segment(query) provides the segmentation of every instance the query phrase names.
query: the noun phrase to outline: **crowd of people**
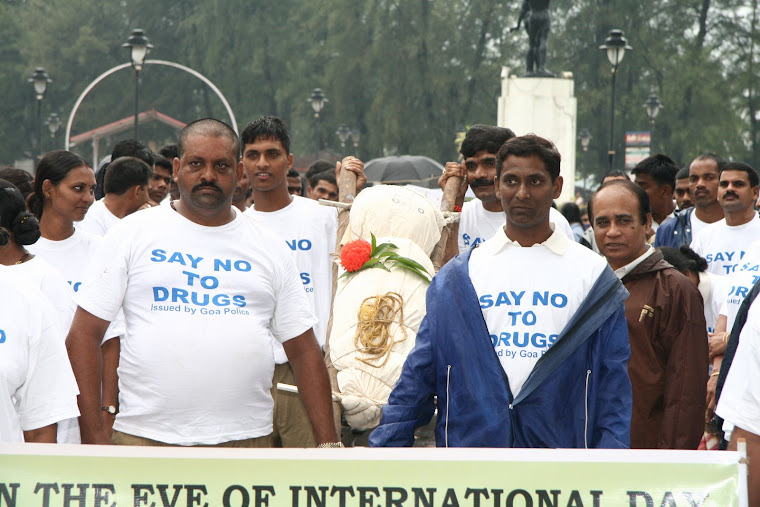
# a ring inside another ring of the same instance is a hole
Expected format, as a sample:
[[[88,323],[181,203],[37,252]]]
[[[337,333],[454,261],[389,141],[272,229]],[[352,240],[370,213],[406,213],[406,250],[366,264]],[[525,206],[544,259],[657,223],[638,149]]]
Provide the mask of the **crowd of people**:
[[[340,162],[316,161],[303,178],[294,169],[287,125],[268,115],[249,123],[239,136],[225,123],[207,118],[185,126],[176,143],[153,152],[136,139],[121,141],[96,173],[78,154],[56,149],[40,159],[33,181],[23,170],[0,170],[0,351],[0,441],[15,441],[145,445],[261,447],[341,447],[336,427],[324,351],[332,299],[332,270],[338,225],[337,208],[319,205],[318,199],[337,200],[340,171],[354,172],[359,190],[367,183],[361,160],[350,156]],[[413,445],[415,430],[436,415],[435,438],[438,446],[502,447],[700,449],[735,448],[738,437],[750,440],[750,459],[760,444],[760,396],[757,391],[760,308],[753,304],[760,265],[758,175],[751,166],[705,152],[682,168],[664,154],[647,157],[630,172],[609,173],[582,211],[574,203],[559,212],[553,206],[562,189],[561,156],[552,141],[494,126],[474,125],[461,144],[462,161],[447,163],[438,185],[457,179],[459,222],[451,225],[444,264],[428,288],[426,315],[399,379],[369,440],[371,446]],[[276,389],[279,383],[299,386],[297,394]],[[465,202],[468,187],[477,197]]]

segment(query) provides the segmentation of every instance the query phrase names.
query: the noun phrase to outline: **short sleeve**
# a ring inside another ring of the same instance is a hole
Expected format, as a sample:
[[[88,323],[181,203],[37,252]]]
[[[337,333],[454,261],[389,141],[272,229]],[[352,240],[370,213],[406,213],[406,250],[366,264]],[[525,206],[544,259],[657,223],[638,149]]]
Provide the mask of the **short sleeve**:
[[[275,307],[270,326],[271,332],[275,339],[281,343],[302,334],[315,325],[317,321],[304,290],[292,253],[286,250],[283,245],[281,261],[277,263],[278,268],[275,274]]]
[[[121,308],[127,286],[128,272],[129,245],[118,241],[116,234],[121,228],[115,227],[110,230],[98,247],[89,265],[83,284],[75,296],[75,302],[85,310],[99,318],[110,322],[115,320]]]

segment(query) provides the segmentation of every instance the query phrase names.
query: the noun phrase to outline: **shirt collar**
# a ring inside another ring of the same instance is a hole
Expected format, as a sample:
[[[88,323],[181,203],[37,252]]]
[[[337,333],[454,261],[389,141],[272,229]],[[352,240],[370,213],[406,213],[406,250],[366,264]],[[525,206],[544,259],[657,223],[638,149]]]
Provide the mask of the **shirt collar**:
[[[620,280],[634,269],[642,262],[647,258],[653,254],[656,250],[650,245],[646,245],[647,247],[645,253],[640,256],[633,261],[626,265],[614,271]]]
[[[553,232],[549,238],[542,243],[532,245],[529,247],[543,246],[556,255],[560,256],[564,255],[570,242],[566,235],[558,229],[552,221],[549,224]],[[496,233],[492,238],[481,245],[480,248],[485,248],[490,253],[495,254],[508,247],[514,247],[525,248],[519,242],[513,241],[507,237],[504,226],[498,228]]]

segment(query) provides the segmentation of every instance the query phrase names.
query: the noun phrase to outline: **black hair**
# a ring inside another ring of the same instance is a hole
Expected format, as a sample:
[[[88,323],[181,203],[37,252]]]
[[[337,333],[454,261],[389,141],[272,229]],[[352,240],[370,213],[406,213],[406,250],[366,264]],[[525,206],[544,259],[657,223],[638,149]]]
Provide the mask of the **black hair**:
[[[647,157],[636,165],[631,172],[633,175],[640,174],[650,175],[658,185],[669,185],[672,191],[675,187],[676,174],[680,171],[678,165],[668,156],[660,154]]]
[[[235,148],[235,156],[236,162],[239,157],[240,151],[240,140],[234,130],[227,124],[219,120],[211,118],[206,118],[192,122],[184,127],[180,133],[177,145],[177,158],[181,158],[186,146],[187,140],[191,135],[198,135],[208,137],[225,137],[234,142]]]
[[[109,164],[109,170],[105,179],[105,190],[106,194],[111,194],[122,195],[130,189],[137,185],[141,187],[148,185],[152,176],[153,170],[143,161],[133,157],[121,157],[116,159]]]
[[[38,219],[42,216],[45,199],[43,188],[43,184],[45,180],[49,180],[53,185],[59,184],[68,174],[73,169],[84,166],[89,167],[83,158],[71,152],[63,150],[53,150],[45,155],[40,161],[37,166],[35,176],[33,193],[27,198],[27,204],[29,209]]]
[[[178,158],[178,148],[176,144],[167,144],[158,149],[157,153],[172,162],[174,158]]]
[[[727,162],[724,158],[717,154],[710,152],[704,152],[695,158],[694,161],[705,160],[711,160],[715,162],[717,167],[718,172],[720,172]]]
[[[552,183],[556,180],[560,173],[561,156],[555,145],[549,140],[538,136],[534,134],[529,134],[524,136],[514,137],[505,142],[498,151],[497,158],[497,178],[500,176],[503,163],[510,155],[518,157],[529,157],[534,155],[538,157],[543,161],[545,168],[550,175]]]
[[[160,154],[156,153],[154,155],[154,167],[161,167],[167,169],[171,172],[173,169],[173,165],[172,161]]]
[[[682,167],[676,174],[675,179],[676,181],[686,179],[690,178],[689,177],[689,168],[687,165],[686,167]]]
[[[657,248],[662,252],[664,259],[680,272],[690,271],[696,274],[707,271],[708,265],[707,261],[694,251],[687,245],[681,245],[679,249],[665,246]]]
[[[647,217],[651,212],[649,197],[645,190],[640,186],[634,183],[629,180],[615,179],[602,184],[596,192],[591,197],[588,204],[588,212],[590,221],[593,226],[593,215],[592,208],[594,200],[599,192],[604,189],[611,186],[622,186],[633,194],[637,199],[639,203],[640,220],[642,224],[646,224]]]
[[[320,181],[327,181],[327,182],[337,186],[337,183],[334,171],[332,170],[327,170],[312,175],[309,180],[309,185],[312,189],[316,187]]]
[[[41,236],[39,221],[35,216],[27,211],[24,198],[18,188],[6,180],[0,179],[0,246],[8,244],[11,239],[18,245],[27,245],[35,243]]]
[[[12,184],[21,192],[25,199],[33,192],[33,177],[26,171],[9,166],[0,167],[0,179],[3,179]]]
[[[726,171],[738,171],[745,172],[748,176],[749,181],[752,188],[758,186],[758,175],[754,168],[753,169],[750,165],[743,162],[734,161],[732,162],[728,162],[719,170],[719,175]]]
[[[570,224],[575,223],[581,223],[581,211],[578,205],[573,202],[567,202],[560,207],[560,212],[567,220]]]
[[[290,145],[289,130],[287,124],[280,118],[273,116],[264,116],[247,124],[241,136],[243,146],[254,143],[257,139],[276,140],[281,143],[287,155],[290,155]]]
[[[320,173],[324,171],[331,170],[335,169],[336,164],[329,162],[330,161],[320,159],[315,161],[311,163],[307,170],[305,174],[307,181],[315,174]]]
[[[627,180],[631,180],[629,176],[624,170],[618,169],[611,169],[603,174],[602,181],[607,178],[623,178]]]
[[[112,161],[122,157],[132,157],[140,159],[151,167],[154,165],[154,157],[152,151],[143,143],[136,139],[127,139],[119,142],[115,145],[112,151]]]
[[[298,172],[295,168],[291,167],[288,171],[286,175],[286,177],[290,177],[295,178],[297,177],[300,178],[300,174]]]
[[[468,130],[462,143],[460,149],[460,153],[466,158],[472,157],[478,152],[484,150],[489,153],[496,154],[504,143],[508,140],[515,137],[514,133],[511,129],[500,127],[480,124],[476,124]]]

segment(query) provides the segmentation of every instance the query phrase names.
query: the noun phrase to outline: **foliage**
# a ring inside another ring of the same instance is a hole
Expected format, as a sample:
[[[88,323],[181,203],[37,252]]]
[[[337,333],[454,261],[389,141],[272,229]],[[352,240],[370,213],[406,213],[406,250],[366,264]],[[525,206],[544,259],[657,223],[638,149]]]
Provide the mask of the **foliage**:
[[[338,150],[336,127],[344,122],[362,133],[357,154],[364,159],[393,154],[423,154],[443,162],[457,158],[454,136],[468,124],[495,123],[502,65],[521,72],[527,43],[524,32],[511,33],[519,8],[519,0],[281,0],[270,2],[176,0],[170,3],[141,0],[102,3],[95,0],[8,0],[1,2],[0,83],[3,88],[0,164],[28,157],[36,152],[37,109],[28,79],[37,65],[45,68],[53,80],[42,106],[44,119],[53,111],[66,121],[77,97],[93,79],[109,68],[129,61],[128,51],[120,46],[134,27],[144,28],[155,47],[148,56],[189,66],[211,79],[231,103],[240,127],[261,114],[276,114],[291,124],[294,153],[298,156],[314,153],[318,130],[326,146]],[[665,107],[655,123],[654,147],[686,165],[698,152],[711,151],[760,165],[760,91],[758,87],[758,0],[555,0],[551,5],[553,20],[547,64],[553,72],[573,71],[578,102],[578,127],[588,127],[593,137],[588,155],[592,171],[600,174],[606,167],[610,98],[610,66],[599,47],[611,28],[621,28],[633,47],[619,68],[615,147],[622,164],[623,132],[650,128],[642,105],[650,93],[657,93]],[[178,70],[149,66],[141,74],[140,110],[154,108],[185,123],[208,115],[227,119],[221,103],[202,82]],[[134,72],[128,67],[99,84],[82,104],[71,130],[74,135],[131,115],[134,108]],[[171,140],[176,133],[166,127],[146,126],[140,133],[158,146]],[[314,88],[322,88],[329,101],[317,121],[306,99]],[[102,142],[101,153],[108,153],[115,142],[131,135],[129,131]],[[59,132],[56,146],[46,134],[43,149],[62,145],[63,133]],[[74,148],[89,158],[89,146]]]

